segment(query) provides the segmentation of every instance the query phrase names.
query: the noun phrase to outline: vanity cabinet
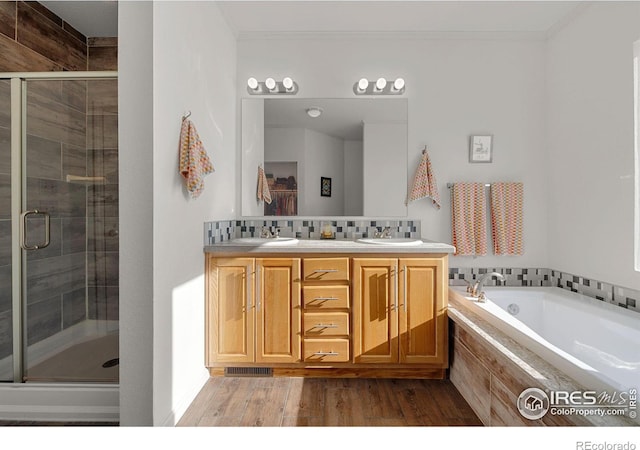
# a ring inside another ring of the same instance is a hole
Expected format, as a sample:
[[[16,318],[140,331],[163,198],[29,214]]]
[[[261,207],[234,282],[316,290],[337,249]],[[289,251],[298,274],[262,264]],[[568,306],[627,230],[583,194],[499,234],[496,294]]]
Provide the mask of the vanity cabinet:
[[[349,268],[349,258],[344,257],[336,258],[303,258],[303,360],[308,363],[345,363],[350,361],[350,307],[349,284],[351,276]]]
[[[269,367],[273,373],[291,376],[353,376],[443,378],[447,367],[447,307],[448,271],[446,254],[421,254],[411,258],[405,255],[376,253],[363,257],[345,254],[296,254],[295,259],[265,252],[258,257],[248,254],[206,255],[207,296],[206,309],[206,365],[212,374],[219,374],[226,367],[259,368]]]
[[[208,257],[207,262],[207,365],[214,363],[291,363],[300,361],[300,258],[216,258]]]
[[[354,326],[353,335],[354,363],[369,363],[430,364],[447,366],[447,340],[446,300],[447,272],[444,258],[353,258],[353,305]]]

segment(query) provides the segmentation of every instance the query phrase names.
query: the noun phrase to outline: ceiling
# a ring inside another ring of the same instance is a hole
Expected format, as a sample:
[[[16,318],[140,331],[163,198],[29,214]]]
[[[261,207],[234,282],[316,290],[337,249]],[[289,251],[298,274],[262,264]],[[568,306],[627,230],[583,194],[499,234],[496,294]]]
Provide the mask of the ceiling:
[[[485,1],[477,0],[469,1],[397,0],[391,1],[367,0],[349,1],[321,0],[317,1],[301,0],[269,1],[222,0],[217,2],[227,22],[236,35],[241,37],[267,33],[314,33],[433,32],[524,32],[544,34],[567,19],[583,1]],[[40,2],[88,37],[117,36],[117,0],[60,1],[54,0]]]
[[[218,2],[227,22],[238,36],[260,33],[284,33],[393,32],[515,32],[546,33],[558,24],[566,20],[582,2],[576,1],[420,1],[330,1],[246,1],[230,0]]]
[[[87,37],[116,37],[118,34],[117,26],[118,20],[118,4],[117,0],[94,0],[82,1],[78,0],[58,1],[46,1],[40,0],[40,3],[46,7]]]

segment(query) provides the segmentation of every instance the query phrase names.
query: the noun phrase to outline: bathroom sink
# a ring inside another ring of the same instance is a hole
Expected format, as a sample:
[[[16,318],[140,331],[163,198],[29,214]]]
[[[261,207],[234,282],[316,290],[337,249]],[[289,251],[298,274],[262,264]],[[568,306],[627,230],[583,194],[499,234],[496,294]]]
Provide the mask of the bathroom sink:
[[[415,246],[420,245],[424,242],[422,240],[411,238],[361,238],[356,240],[359,242],[369,244],[381,245],[396,246]]]
[[[271,246],[288,245],[295,244],[298,242],[298,238],[286,237],[266,238],[256,237],[247,237],[245,238],[237,238],[230,241],[231,243],[236,244],[244,245],[265,246]]]

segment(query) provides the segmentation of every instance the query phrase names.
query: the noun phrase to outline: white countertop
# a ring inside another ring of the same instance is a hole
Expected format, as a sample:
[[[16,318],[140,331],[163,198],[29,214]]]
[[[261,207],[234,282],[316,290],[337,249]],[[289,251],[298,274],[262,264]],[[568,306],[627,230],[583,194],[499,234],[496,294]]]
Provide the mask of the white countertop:
[[[455,249],[452,245],[422,239],[422,244],[410,245],[388,245],[363,243],[351,240],[300,239],[296,242],[273,245],[258,245],[235,242],[232,240],[221,243],[205,246],[204,251],[208,253],[268,253],[287,254],[310,253],[349,253],[378,254],[382,253],[397,254],[453,253]]]

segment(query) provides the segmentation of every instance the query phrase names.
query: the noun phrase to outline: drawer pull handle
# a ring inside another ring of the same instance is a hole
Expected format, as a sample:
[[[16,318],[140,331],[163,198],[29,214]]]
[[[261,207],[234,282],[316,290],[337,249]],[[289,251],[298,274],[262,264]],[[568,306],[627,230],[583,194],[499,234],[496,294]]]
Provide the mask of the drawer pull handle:
[[[314,297],[313,301],[314,300],[318,300],[322,301],[327,300],[339,300],[339,298],[335,297]]]
[[[314,328],[338,328],[338,325],[336,324],[324,324],[320,323],[314,325]]]
[[[338,272],[338,269],[316,269],[318,270],[314,270],[313,273],[331,273]]]
[[[337,352],[324,352],[320,351],[314,353],[314,356],[337,356],[340,354]]]

